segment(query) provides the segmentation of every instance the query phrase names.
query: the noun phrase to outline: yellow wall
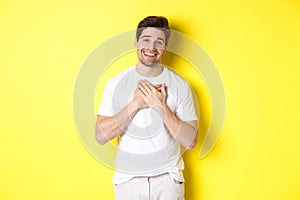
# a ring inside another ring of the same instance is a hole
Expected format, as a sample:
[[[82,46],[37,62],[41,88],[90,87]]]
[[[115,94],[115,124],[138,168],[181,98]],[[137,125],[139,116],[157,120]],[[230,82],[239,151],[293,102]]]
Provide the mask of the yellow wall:
[[[299,110],[299,94],[300,11],[300,2],[296,0],[237,1],[197,1],[193,0],[179,1],[89,1],[27,1],[14,0],[0,2],[0,89],[1,93],[0,116],[1,123],[0,130],[1,137],[0,142],[0,200],[77,199],[113,199],[113,187],[111,181],[113,171],[101,164],[86,151],[79,138],[74,123],[72,109],[72,96],[77,74],[86,57],[100,44],[113,35],[135,28],[140,19],[149,15],[166,15],[169,19],[172,27],[189,36],[203,46],[214,61],[222,77],[226,93],[226,119],[221,138],[212,152],[204,159],[200,160],[198,156],[200,144],[193,150],[184,154],[186,165],[186,183],[187,200],[251,200],[255,199],[288,200],[300,200],[300,161]],[[203,94],[201,105],[203,117],[200,133],[204,133],[209,121],[210,110],[207,95]],[[99,102],[100,96],[96,95],[95,99]],[[185,62],[178,58],[178,63]]]

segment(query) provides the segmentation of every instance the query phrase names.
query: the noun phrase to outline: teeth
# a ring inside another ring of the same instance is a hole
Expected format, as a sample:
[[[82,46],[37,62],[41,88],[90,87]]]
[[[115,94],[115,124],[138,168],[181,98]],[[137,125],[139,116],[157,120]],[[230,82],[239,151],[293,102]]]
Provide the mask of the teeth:
[[[145,55],[150,56],[155,56],[155,54],[153,54],[145,52]]]

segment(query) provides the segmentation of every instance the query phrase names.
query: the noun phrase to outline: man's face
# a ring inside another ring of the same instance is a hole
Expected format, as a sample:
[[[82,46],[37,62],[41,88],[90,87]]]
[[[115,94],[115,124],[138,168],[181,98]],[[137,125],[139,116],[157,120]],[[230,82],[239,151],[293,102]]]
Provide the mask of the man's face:
[[[166,46],[165,35],[163,31],[156,28],[150,27],[144,29],[138,41],[136,41],[135,45],[137,49],[138,57],[140,63],[146,66],[152,66],[155,64],[160,63],[162,55],[166,52]]]

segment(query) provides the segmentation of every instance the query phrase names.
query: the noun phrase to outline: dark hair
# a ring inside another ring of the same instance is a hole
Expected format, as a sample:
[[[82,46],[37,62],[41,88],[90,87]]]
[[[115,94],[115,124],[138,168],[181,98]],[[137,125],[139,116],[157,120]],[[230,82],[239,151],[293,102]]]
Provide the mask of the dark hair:
[[[163,31],[164,32],[166,41],[165,42],[167,46],[170,35],[170,31],[169,24],[167,18],[166,18],[162,16],[149,16],[140,21],[137,27],[136,34],[136,40],[138,41],[144,29],[148,27],[154,27],[159,29]]]

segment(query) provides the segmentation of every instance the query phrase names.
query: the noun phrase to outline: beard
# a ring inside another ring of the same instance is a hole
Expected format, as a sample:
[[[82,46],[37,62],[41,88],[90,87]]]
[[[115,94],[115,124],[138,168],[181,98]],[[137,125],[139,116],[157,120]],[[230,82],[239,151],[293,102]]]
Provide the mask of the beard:
[[[142,52],[138,54],[138,58],[140,62],[141,63],[146,66],[149,67],[153,67],[157,65],[158,64],[160,64],[160,60],[159,58],[149,59],[145,58],[143,54],[143,52]]]

